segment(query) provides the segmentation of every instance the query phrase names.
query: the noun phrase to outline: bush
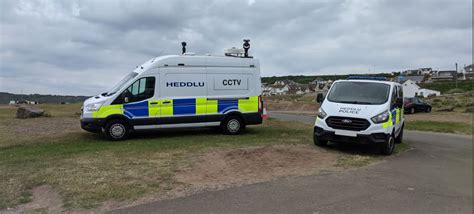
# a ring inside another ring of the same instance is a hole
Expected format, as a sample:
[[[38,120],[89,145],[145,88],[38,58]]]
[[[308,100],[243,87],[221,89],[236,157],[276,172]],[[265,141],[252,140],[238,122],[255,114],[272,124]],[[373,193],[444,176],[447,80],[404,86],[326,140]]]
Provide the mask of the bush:
[[[465,109],[465,112],[468,113],[474,113],[474,107],[469,107]]]
[[[457,93],[462,93],[465,91],[463,89],[459,88],[454,88],[456,89],[451,89],[446,92],[446,93],[450,94]]]

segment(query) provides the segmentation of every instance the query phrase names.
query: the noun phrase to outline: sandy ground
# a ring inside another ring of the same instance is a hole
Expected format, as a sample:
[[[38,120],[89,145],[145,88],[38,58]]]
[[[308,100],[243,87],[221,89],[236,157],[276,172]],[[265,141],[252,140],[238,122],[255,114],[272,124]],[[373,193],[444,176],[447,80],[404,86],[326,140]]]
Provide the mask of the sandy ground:
[[[189,154],[187,160],[190,164],[178,170],[173,178],[176,182],[175,186],[165,193],[146,196],[125,205],[123,203],[111,202],[105,204],[98,210],[103,211],[120,208],[133,206],[163,200],[187,196],[202,192],[219,190],[227,188],[273,180],[279,178],[293,176],[313,175],[322,172],[329,171],[342,170],[343,168],[336,166],[339,155],[334,152],[327,151],[324,149],[305,144],[306,145],[280,145],[262,146],[246,148],[228,149],[214,149],[198,154]]]
[[[242,149],[222,150],[216,150],[208,152],[198,157],[194,157],[192,162],[195,163],[191,168],[184,169],[177,173],[176,178],[177,181],[188,185],[192,188],[203,189],[212,189],[229,186],[260,182],[280,177],[296,175],[304,175],[313,174],[323,170],[334,170],[337,157],[336,153],[330,153],[310,145],[277,145]]]
[[[51,187],[46,185],[42,185],[32,189],[32,199],[30,203],[23,204],[19,206],[14,209],[8,209],[4,211],[0,211],[0,213],[4,214],[23,213],[60,213],[64,212],[63,207],[62,199],[58,192],[54,191]]]

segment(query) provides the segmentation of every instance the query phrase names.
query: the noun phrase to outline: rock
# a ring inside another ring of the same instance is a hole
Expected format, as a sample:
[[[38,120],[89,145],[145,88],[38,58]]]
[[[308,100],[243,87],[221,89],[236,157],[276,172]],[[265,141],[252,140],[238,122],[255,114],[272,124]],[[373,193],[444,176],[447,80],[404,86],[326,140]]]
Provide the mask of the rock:
[[[17,110],[16,117],[21,119],[25,119],[29,118],[38,117],[44,116],[45,111],[41,109],[30,107],[32,106],[20,106]]]

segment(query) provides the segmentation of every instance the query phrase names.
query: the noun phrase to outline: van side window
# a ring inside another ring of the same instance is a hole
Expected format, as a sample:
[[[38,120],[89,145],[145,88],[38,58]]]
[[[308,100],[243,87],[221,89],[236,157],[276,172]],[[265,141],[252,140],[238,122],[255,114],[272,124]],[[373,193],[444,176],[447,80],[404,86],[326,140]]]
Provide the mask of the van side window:
[[[393,108],[395,106],[397,99],[397,89],[395,86],[392,90],[391,99],[391,107]]]
[[[141,101],[150,98],[154,96],[155,86],[155,77],[146,77],[139,79],[133,83],[125,90],[122,93],[113,103],[114,104],[118,104],[134,102]]]
[[[403,98],[404,97],[403,92],[403,88],[399,86],[397,86],[398,90],[398,97]]]

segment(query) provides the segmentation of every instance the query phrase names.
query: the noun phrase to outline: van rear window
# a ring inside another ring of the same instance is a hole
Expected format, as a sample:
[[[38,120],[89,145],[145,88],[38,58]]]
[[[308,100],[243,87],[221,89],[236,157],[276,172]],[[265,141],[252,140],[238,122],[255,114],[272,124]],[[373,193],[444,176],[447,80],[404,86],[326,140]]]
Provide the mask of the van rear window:
[[[389,95],[390,89],[390,85],[383,83],[361,82],[336,82],[332,87],[328,95],[328,100],[332,102],[341,103],[359,104],[372,105],[382,104],[387,102]]]

